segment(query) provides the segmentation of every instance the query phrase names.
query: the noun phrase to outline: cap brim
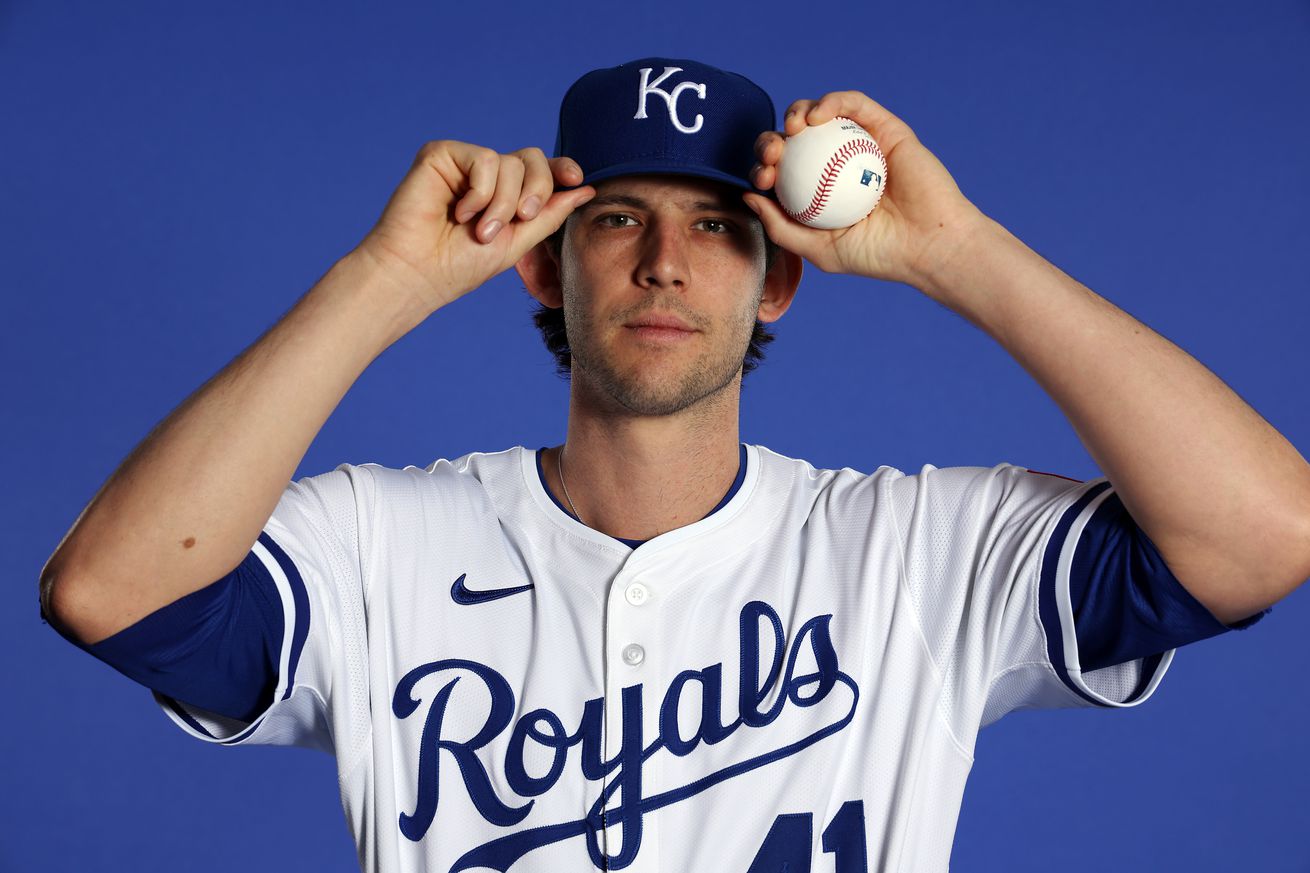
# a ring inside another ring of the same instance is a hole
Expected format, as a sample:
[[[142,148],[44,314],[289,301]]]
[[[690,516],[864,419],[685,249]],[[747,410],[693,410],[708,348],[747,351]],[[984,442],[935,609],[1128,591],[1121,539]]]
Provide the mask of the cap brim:
[[[640,161],[619,164],[584,174],[584,179],[581,185],[589,185],[614,177],[634,175],[677,175],[704,178],[724,183],[743,190],[769,197],[774,197],[774,189],[762,190],[757,188],[748,180],[717,170],[700,165],[663,162]]]

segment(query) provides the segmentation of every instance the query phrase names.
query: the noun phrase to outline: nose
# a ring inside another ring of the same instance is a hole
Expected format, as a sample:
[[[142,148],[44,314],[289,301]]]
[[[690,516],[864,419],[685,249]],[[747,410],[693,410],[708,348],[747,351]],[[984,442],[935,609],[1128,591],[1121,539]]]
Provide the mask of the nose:
[[[674,222],[652,217],[643,236],[640,260],[637,265],[635,278],[638,285],[644,288],[672,288],[683,290],[690,279],[690,265],[687,249],[688,242],[681,228]]]

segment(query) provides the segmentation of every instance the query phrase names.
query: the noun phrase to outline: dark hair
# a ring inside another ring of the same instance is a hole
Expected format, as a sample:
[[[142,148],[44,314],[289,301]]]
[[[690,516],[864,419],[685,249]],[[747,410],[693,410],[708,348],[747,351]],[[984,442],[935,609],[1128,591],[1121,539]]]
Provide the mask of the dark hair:
[[[566,330],[563,308],[551,308],[539,303],[532,316],[535,324],[541,333],[546,348],[555,358],[557,375],[566,380],[571,376],[571,355]],[[742,363],[742,379],[764,360],[764,347],[775,340],[775,336],[764,323],[757,319]],[[779,246],[766,236],[765,241],[765,272],[772,267],[777,257]],[[558,260],[562,251],[564,227],[562,227],[545,240]]]

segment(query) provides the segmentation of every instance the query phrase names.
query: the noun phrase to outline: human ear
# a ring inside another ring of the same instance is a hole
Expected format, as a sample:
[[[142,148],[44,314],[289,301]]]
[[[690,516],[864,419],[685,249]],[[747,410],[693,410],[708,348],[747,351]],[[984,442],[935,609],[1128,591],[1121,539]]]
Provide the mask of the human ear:
[[[539,243],[525,253],[515,264],[515,268],[529,293],[543,305],[549,308],[561,308],[563,304],[559,259],[551,245],[551,241],[547,239]]]
[[[766,274],[757,317],[761,322],[770,323],[779,319],[788,309],[795,296],[803,270],[803,262],[800,256],[786,249],[780,247],[771,266]]]

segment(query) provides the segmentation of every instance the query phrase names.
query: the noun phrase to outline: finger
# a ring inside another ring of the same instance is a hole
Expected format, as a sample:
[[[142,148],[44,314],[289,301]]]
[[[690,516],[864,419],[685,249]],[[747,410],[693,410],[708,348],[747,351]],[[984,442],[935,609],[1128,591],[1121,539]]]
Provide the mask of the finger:
[[[817,251],[824,232],[803,225],[789,218],[777,203],[770,199],[753,193],[744,193],[743,198],[747,204],[759,217],[769,238],[778,245],[813,261],[809,253]]]
[[[564,187],[571,187],[580,185],[584,177],[583,170],[577,162],[565,156],[548,159],[557,186]]]
[[[776,179],[776,165],[780,161],[785,145],[783,135],[775,131],[765,131],[758,136],[755,143],[755,152],[758,162],[753,166],[749,177],[757,189],[766,190],[773,186]]]
[[[766,166],[757,163],[752,168],[750,177],[755,187],[761,190],[767,190],[775,184],[777,176],[777,167],[772,165]]]
[[[860,91],[839,91],[826,94],[807,110],[804,121],[811,126],[821,124],[839,116],[850,118],[862,126],[881,142],[893,126],[908,129],[904,122],[884,107]]]
[[[499,163],[495,184],[495,191],[476,228],[476,235],[484,243],[490,242],[504,226],[512,220],[519,207],[526,166],[520,157],[512,155],[499,155]]]
[[[811,109],[817,101],[806,99],[799,99],[790,105],[784,117],[783,132],[786,136],[792,136],[800,132],[806,125],[805,119]]]
[[[541,148],[529,147],[514,153],[522,159],[525,169],[525,174],[522,186],[522,192],[517,214],[523,220],[532,220],[540,211],[541,207],[549,198],[554,188],[553,174],[550,166]]]
[[[453,149],[452,153],[457,165],[468,181],[469,188],[455,205],[454,214],[458,223],[466,223],[484,209],[490,203],[495,191],[496,181],[500,166],[500,156],[492,149],[474,146],[464,149]]]
[[[784,136],[776,131],[765,131],[757,137],[754,149],[757,160],[763,165],[776,164],[780,157],[784,146]]]
[[[516,262],[530,249],[548,237],[562,226],[569,214],[595,196],[596,190],[591,186],[583,186],[564,191],[557,191],[551,195],[536,218],[516,225],[514,238],[510,253],[511,262]]]

